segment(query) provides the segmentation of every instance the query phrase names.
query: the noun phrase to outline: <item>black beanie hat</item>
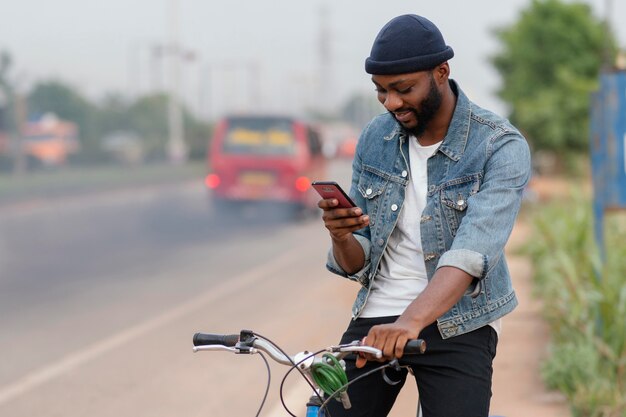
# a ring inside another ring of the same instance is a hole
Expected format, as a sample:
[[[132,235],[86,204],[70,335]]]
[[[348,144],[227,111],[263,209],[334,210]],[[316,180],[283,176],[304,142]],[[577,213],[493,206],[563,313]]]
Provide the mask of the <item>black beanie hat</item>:
[[[388,75],[415,72],[431,69],[453,57],[454,53],[451,47],[446,45],[442,35],[438,28],[429,19],[416,15],[408,14],[394,18],[383,27],[377,36],[372,47],[370,55],[365,62],[365,69],[368,74]]]

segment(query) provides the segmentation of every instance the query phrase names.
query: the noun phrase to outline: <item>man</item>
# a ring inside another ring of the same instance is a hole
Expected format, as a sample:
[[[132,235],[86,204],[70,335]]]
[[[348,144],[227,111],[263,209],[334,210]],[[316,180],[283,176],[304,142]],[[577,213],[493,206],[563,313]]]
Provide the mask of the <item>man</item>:
[[[319,202],[332,243],[327,266],[329,270],[362,284],[353,307],[353,317],[341,342],[364,339],[366,344],[381,349],[386,360],[400,358],[407,340],[419,337],[427,340],[426,354],[403,358],[403,363],[409,364],[417,383],[424,417],[488,416],[493,364],[501,317],[513,310],[517,304],[504,256],[504,247],[513,227],[530,173],[530,153],[525,139],[508,121],[472,103],[450,77],[449,61],[454,54],[435,25],[424,17],[403,14],[383,26],[364,65],[376,88],[378,98],[388,112],[373,119],[361,134],[354,159],[350,194],[358,207],[347,209],[336,208],[337,200],[326,199]],[[403,368],[397,375],[374,373],[350,386],[351,410],[344,410],[338,402],[331,401],[331,416],[386,416],[391,408],[407,374]],[[371,357],[359,357],[346,364],[350,380],[380,365]],[[385,380],[396,379],[401,382],[393,385]]]

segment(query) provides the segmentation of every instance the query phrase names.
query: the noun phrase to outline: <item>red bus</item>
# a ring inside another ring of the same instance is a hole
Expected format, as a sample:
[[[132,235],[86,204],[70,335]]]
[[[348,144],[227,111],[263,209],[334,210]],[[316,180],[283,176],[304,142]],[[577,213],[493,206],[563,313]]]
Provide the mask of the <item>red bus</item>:
[[[299,208],[315,208],[319,198],[310,185],[313,180],[324,179],[326,162],[322,152],[322,144],[320,136],[313,126],[295,118],[276,116],[231,116],[223,118],[217,125],[208,152],[209,172],[205,179],[205,184],[211,191],[213,199],[217,206],[231,205],[235,203],[268,202],[281,203]]]

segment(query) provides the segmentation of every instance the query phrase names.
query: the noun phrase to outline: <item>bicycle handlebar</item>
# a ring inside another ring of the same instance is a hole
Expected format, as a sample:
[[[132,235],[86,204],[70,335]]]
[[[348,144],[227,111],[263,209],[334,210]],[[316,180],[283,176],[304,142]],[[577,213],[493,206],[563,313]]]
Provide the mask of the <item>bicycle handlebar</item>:
[[[242,330],[239,335],[235,334],[219,334],[197,333],[193,336],[193,352],[223,350],[239,354],[250,354],[264,352],[277,362],[291,367],[298,370],[309,383],[320,400],[323,399],[316,393],[320,390],[330,397],[322,403],[323,407],[332,397],[341,401],[345,409],[349,409],[351,405],[347,391],[348,382],[345,372],[345,363],[342,359],[351,353],[367,353],[379,358],[383,356],[382,351],[374,347],[362,345],[358,340],[345,344],[325,348],[315,353],[305,351],[292,356],[288,355],[270,340],[250,330]],[[426,349],[426,341],[419,339],[407,341],[404,350],[404,355],[423,354]],[[393,360],[377,369],[384,370],[386,366],[400,367],[398,360]],[[323,352],[327,352],[319,357],[315,356]],[[269,366],[264,357],[267,368],[269,373]]]
[[[253,333],[248,331],[242,331],[241,335],[234,334],[226,335],[218,334],[196,333],[193,338],[194,352],[202,350],[228,350],[237,353],[255,353],[254,349],[262,350],[267,353],[276,361],[283,364],[290,365],[294,363],[296,358],[292,358],[287,356],[271,342],[257,337],[253,338],[246,344],[239,343],[243,334],[249,335]],[[353,341],[352,343],[343,345],[329,347],[327,350],[331,352],[347,354],[353,352],[357,353],[359,352],[372,354],[379,358],[382,357],[382,352],[378,349],[368,346],[361,345],[359,341]],[[426,344],[424,340],[420,339],[414,339],[407,342],[404,349],[404,355],[424,354],[426,348]]]

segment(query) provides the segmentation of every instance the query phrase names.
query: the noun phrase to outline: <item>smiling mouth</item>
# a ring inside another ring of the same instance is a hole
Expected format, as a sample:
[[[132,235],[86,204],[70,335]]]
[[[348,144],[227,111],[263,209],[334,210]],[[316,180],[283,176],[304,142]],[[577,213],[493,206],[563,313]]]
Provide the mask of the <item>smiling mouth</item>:
[[[396,112],[393,113],[396,119],[400,122],[405,122],[409,121],[413,114],[413,112],[409,110],[406,111]]]

